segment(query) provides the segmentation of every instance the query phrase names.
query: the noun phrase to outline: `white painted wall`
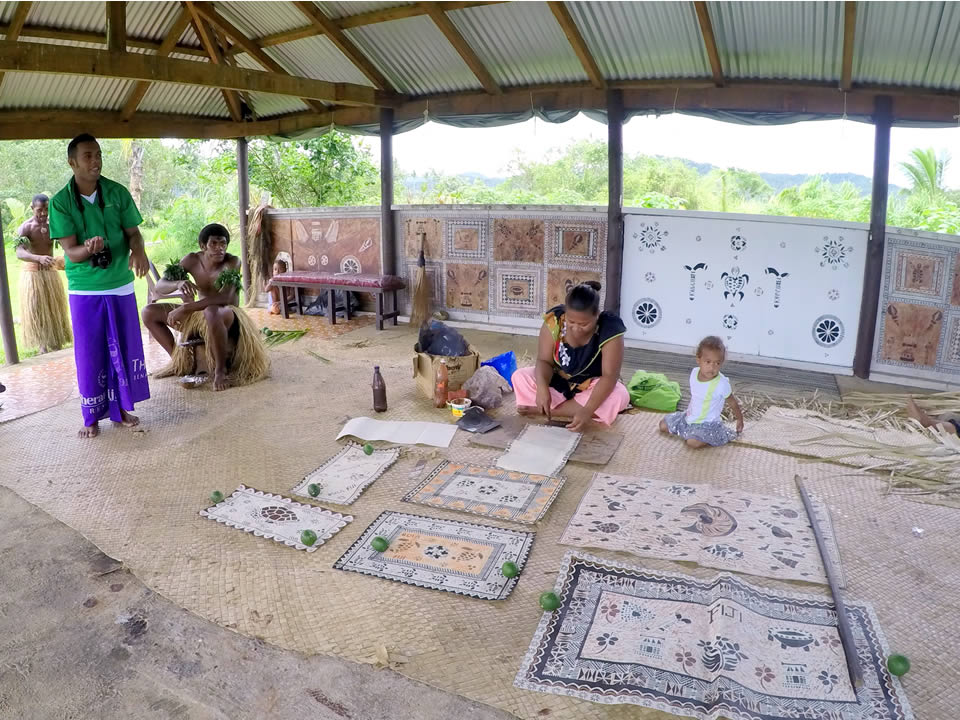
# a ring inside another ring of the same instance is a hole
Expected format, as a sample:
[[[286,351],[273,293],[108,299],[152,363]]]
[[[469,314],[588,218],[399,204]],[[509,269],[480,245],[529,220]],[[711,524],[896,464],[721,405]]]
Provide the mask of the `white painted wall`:
[[[758,216],[626,209],[621,310],[629,339],[692,348],[706,335],[720,335],[732,353],[755,357],[757,362],[798,361],[843,368],[852,367],[860,310],[868,227],[862,224]]]

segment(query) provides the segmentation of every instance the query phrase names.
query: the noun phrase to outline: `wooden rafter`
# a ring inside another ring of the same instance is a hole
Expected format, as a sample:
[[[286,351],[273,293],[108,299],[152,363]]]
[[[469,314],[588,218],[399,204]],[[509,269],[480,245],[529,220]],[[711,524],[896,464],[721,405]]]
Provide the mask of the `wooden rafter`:
[[[223,31],[235,44],[240,46],[248,54],[267,70],[273,73],[290,75],[291,74],[276,61],[264,52],[262,48],[214,10],[211,4],[206,2],[188,2],[188,5],[213,25]],[[301,98],[309,107],[318,112],[325,112],[325,106],[321,103],[309,98]]]
[[[220,48],[221,57],[226,64],[234,67],[238,66],[235,58],[228,52],[233,46],[229,41],[225,34],[215,28],[214,29]],[[241,91],[240,96],[242,102],[246,104],[248,111],[252,111],[253,103],[249,94]]]
[[[599,89],[606,89],[607,85],[604,77],[588,48],[584,39],[564,2],[550,1],[548,5],[556,18],[583,67],[593,86]]]
[[[294,5],[320,30],[327,36],[330,40],[348,59],[356,67],[379,89],[384,90],[391,89],[387,80],[373,64],[337,26],[334,22],[325,16],[313,2],[295,1]]]
[[[24,25],[18,38],[51,39],[75,43],[79,42],[102,45],[106,45],[106,37],[103,32],[89,31],[65,30],[48,26],[36,25]],[[157,51],[161,43],[152,40],[141,38],[134,38],[127,36],[127,47]],[[177,45],[172,52],[186,55],[207,58],[206,53],[203,49],[191,46]],[[0,35],[9,36],[13,27],[13,23],[7,25],[0,24]]]
[[[724,76],[713,29],[706,2],[698,1],[694,4],[705,47],[711,67],[714,82],[717,87],[722,87],[724,84]]]
[[[157,57],[167,57],[173,50],[178,40],[191,21],[191,14],[189,9],[184,6],[157,50]],[[125,120],[129,120],[137,110],[143,98],[151,86],[150,82],[140,81],[129,94],[121,111],[121,117]]]
[[[842,63],[840,88],[845,91],[849,91],[852,87],[852,73],[856,25],[857,3],[851,0],[847,0],[844,4],[844,30]]]
[[[106,36],[108,49],[113,52],[127,52],[126,29],[126,2],[119,0],[109,0],[105,3],[106,9]]]
[[[264,72],[208,63],[159,57],[136,53],[114,53],[110,51],[22,42],[0,42],[0,71],[32,72],[164,82],[302,97],[345,105],[363,105],[392,106],[398,103],[397,97],[383,94],[370,87],[349,83],[336,83],[270,72]]]
[[[193,27],[208,55],[209,61],[216,65],[224,64],[219,48],[214,36],[212,28],[208,26],[206,20],[198,11],[195,3],[187,2],[186,6],[191,15]],[[240,122],[242,118],[239,97],[235,90],[221,88],[221,93],[230,115],[234,122]]]
[[[421,3],[426,7],[427,13],[439,29],[464,61],[487,92],[496,95],[502,92],[499,86],[484,66],[474,51],[444,12],[445,3]]]
[[[4,40],[13,42],[19,39],[32,6],[33,2],[19,2],[16,7],[10,24],[6,29]],[[2,85],[4,73],[0,71],[0,85]]]

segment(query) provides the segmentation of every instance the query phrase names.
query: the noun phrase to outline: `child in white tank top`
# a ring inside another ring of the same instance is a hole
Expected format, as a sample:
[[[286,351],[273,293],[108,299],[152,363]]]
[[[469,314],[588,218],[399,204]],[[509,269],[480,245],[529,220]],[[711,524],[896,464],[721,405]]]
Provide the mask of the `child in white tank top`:
[[[689,378],[690,390],[690,401],[686,410],[668,415],[660,424],[660,431],[683,438],[688,447],[695,449],[726,444],[742,432],[744,420],[740,406],[733,394],[730,382],[720,371],[725,359],[726,349],[719,337],[709,336],[700,341],[696,354],[698,366],[692,370]],[[730,406],[737,420],[736,433],[730,430],[721,419],[725,405]]]

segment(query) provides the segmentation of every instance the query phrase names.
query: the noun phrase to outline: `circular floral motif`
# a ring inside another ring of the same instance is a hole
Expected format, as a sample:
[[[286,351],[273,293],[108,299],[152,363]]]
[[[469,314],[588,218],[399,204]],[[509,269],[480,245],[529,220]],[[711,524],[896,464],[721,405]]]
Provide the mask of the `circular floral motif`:
[[[839,296],[839,291],[836,289],[831,289],[828,293],[828,298],[833,301],[834,301],[838,300]]]
[[[654,273],[652,272],[648,272],[645,274],[645,278],[646,282],[651,283],[655,281],[656,277]]]
[[[491,485],[485,485],[478,488],[477,492],[484,495],[490,495],[496,492],[497,488]]]
[[[320,261],[321,266],[327,266],[329,263],[329,257],[326,255],[322,255]]]
[[[311,255],[309,256],[308,257],[308,263],[311,267],[316,265],[317,264],[317,260],[316,256],[312,255]]]
[[[754,293],[757,297],[763,296],[764,292],[763,288],[759,286],[755,288]]]
[[[837,317],[830,315],[825,315],[818,318],[813,325],[813,337],[816,343],[823,347],[831,347],[835,346],[841,342],[844,336],[844,329],[841,321]]]
[[[768,329],[768,335],[773,336],[774,334],[774,330],[770,329],[769,331]]]
[[[853,248],[845,245],[843,235],[836,238],[830,238],[825,235],[824,240],[823,247],[816,247],[815,250],[821,257],[820,267],[828,266],[836,269],[841,265],[846,268],[850,266],[846,256],[852,252]]]
[[[652,255],[658,249],[662,251],[666,250],[664,242],[665,238],[669,235],[669,232],[659,228],[659,223],[655,222],[652,226],[645,223],[640,223],[640,231],[633,234],[633,238],[638,241],[641,250],[649,250]]]
[[[732,251],[739,252],[746,248],[747,242],[745,238],[738,234],[731,236],[730,244]]]
[[[297,521],[298,517],[294,512],[287,508],[279,506],[265,506],[259,510],[259,516],[267,522],[275,522],[280,523]]]
[[[697,235],[695,239],[697,243],[698,242],[701,242],[702,238],[700,235]]]
[[[658,303],[654,300],[650,298],[644,298],[636,302],[633,309],[633,317],[635,322],[642,327],[647,328],[651,328],[657,325],[661,319],[661,309]]]
[[[340,267],[341,272],[345,273],[358,274],[362,272],[361,265],[358,259],[352,255],[348,255],[341,260]]]
[[[685,323],[689,325],[692,324],[692,320],[691,318],[687,318],[685,321]]]
[[[711,290],[714,286],[713,282],[709,280],[707,280],[704,284],[704,288],[707,290]]]
[[[431,545],[424,550],[424,554],[435,559],[440,559],[448,554],[447,549],[441,545]]]
[[[726,329],[733,330],[737,328],[738,324],[738,320],[736,316],[732,314],[727,314],[722,318],[723,325]]]
[[[787,242],[783,241],[780,243],[780,247],[783,249],[785,249],[787,244],[785,243]]]

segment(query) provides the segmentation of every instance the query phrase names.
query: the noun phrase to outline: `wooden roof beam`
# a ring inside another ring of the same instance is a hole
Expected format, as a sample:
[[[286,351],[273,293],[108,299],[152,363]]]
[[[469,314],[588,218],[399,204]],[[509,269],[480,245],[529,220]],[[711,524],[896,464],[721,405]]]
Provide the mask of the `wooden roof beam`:
[[[106,45],[106,37],[102,32],[69,30],[40,25],[24,25],[19,34],[18,39],[27,38],[35,38],[57,40],[68,42],[81,42],[102,45]],[[127,36],[127,47],[157,51],[162,43],[142,38],[132,38]],[[206,58],[207,56],[203,49],[191,46],[177,45],[172,52],[198,57]],[[8,25],[0,24],[0,34],[9,37],[14,26],[14,21]]]
[[[607,84],[605,79],[588,48],[583,37],[564,2],[550,1],[548,5],[556,18],[583,67],[593,86],[598,89],[606,89]]]
[[[315,27],[322,31],[330,40],[350,61],[357,68],[380,90],[388,90],[392,89],[386,79],[373,64],[354,44],[335,23],[324,15],[314,3],[310,2],[295,1],[293,4],[313,23]]]
[[[470,69],[487,92],[492,95],[497,95],[502,92],[499,86],[484,66],[474,51],[444,12],[446,4],[442,3],[427,2],[422,3],[433,22],[444,35]]]
[[[723,87],[724,83],[724,77],[711,20],[708,11],[706,2],[698,1],[694,4],[705,47],[711,67],[714,82],[717,87]]]
[[[189,9],[184,7],[171,26],[157,51],[157,57],[167,57],[176,45],[177,41],[191,21],[191,14]],[[120,114],[124,120],[129,120],[137,110],[143,98],[149,89],[152,83],[145,81],[140,81],[128,95]]]
[[[395,106],[399,98],[381,93],[370,87],[349,83],[334,83],[286,74],[250,70],[227,66],[134,53],[112,53],[108,51],[25,42],[0,42],[0,71],[32,72],[164,82],[302,97],[345,105]]]
[[[855,37],[857,7],[857,3],[851,0],[847,0],[844,4],[844,30],[840,89],[847,92],[852,89],[852,73]]]
[[[26,20],[32,6],[32,2],[19,2],[16,7],[10,25],[6,28],[4,40],[13,42],[18,40],[25,25]],[[0,72],[0,86],[2,84],[4,73]]]
[[[207,2],[188,2],[187,4],[205,19],[225,33],[235,44],[239,46],[267,70],[275,74],[291,74],[276,61],[268,55],[252,40],[214,10],[211,4]],[[326,108],[323,103],[318,102],[310,98],[301,98],[309,107],[318,112],[324,112]]]
[[[193,27],[204,48],[206,49],[210,62],[216,65],[222,65],[223,61],[220,51],[213,34],[213,30],[207,25],[205,18],[201,16],[197,10],[195,3],[187,2],[186,6],[191,16]],[[234,90],[221,88],[221,93],[230,115],[234,122],[240,122],[242,118],[239,96]]]
[[[119,0],[109,0],[105,3],[106,9],[106,36],[108,49],[112,52],[127,52],[126,27],[126,2]]]

